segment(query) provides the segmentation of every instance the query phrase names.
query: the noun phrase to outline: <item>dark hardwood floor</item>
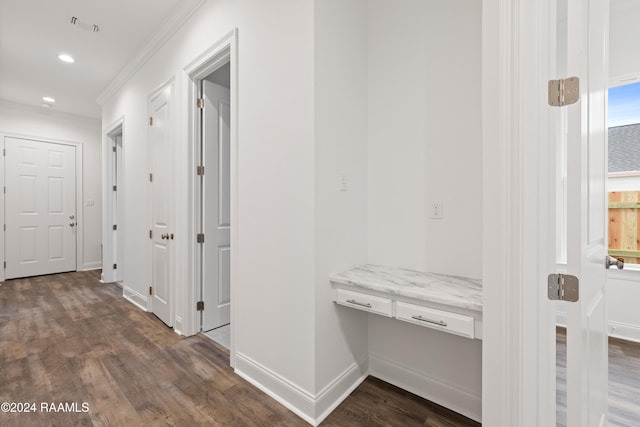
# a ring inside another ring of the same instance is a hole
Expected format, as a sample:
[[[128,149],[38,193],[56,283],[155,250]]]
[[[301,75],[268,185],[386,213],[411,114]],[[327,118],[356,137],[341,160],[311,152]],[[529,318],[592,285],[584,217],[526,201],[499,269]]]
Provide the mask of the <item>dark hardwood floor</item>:
[[[122,290],[115,285],[98,283],[99,272],[91,271],[12,280],[0,283],[0,402],[36,403],[35,412],[23,413],[0,412],[0,426],[179,426],[303,426],[308,425],[294,414],[236,375],[229,366],[228,352],[204,336],[180,337],[151,314],[142,311],[122,298]],[[370,377],[321,424],[334,427],[363,426],[475,426],[479,424],[382,381]]]
[[[609,426],[630,427],[640,426],[640,344],[614,338],[609,338]],[[556,338],[557,352],[556,362],[557,384],[557,425],[566,426],[566,330],[562,328],[557,328]]]

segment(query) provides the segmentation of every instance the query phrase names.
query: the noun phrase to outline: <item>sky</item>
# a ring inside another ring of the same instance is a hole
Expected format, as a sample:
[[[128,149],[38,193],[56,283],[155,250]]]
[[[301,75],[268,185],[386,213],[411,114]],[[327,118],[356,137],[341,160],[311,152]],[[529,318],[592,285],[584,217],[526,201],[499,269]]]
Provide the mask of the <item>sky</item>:
[[[629,85],[614,87],[609,89],[608,120],[608,127],[612,127],[640,123],[640,83],[634,83]]]

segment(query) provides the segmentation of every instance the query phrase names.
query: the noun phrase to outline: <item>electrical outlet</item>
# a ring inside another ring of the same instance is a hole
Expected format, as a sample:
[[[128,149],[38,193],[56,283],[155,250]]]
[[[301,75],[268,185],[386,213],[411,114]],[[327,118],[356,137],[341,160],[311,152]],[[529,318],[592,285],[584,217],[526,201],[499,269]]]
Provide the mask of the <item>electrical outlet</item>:
[[[434,219],[442,219],[443,217],[443,208],[442,201],[440,200],[435,200],[431,202],[431,218]]]

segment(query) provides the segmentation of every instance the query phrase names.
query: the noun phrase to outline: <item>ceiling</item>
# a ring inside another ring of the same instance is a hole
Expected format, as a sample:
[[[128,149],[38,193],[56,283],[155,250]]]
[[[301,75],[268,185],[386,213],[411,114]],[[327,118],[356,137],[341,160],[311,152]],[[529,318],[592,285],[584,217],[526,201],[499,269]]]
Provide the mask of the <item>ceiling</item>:
[[[51,108],[58,111],[97,118],[102,114],[96,100],[101,93],[135,55],[169,20],[186,3],[179,0],[0,0],[0,99],[44,108],[42,97],[49,96],[56,99]],[[93,32],[71,25],[70,20],[74,15],[82,22],[99,25],[99,32]],[[60,61],[57,56],[65,52],[75,58],[75,63],[70,64]]]

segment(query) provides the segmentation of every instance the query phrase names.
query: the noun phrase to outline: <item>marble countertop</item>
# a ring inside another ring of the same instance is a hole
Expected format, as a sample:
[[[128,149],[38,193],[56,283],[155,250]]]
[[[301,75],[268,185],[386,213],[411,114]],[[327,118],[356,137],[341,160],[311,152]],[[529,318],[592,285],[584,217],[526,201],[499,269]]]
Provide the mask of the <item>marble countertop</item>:
[[[348,285],[360,288],[395,295],[476,311],[482,312],[482,285],[481,280],[440,274],[421,272],[407,269],[395,268],[373,265],[365,265],[331,276],[330,280],[333,285]]]

